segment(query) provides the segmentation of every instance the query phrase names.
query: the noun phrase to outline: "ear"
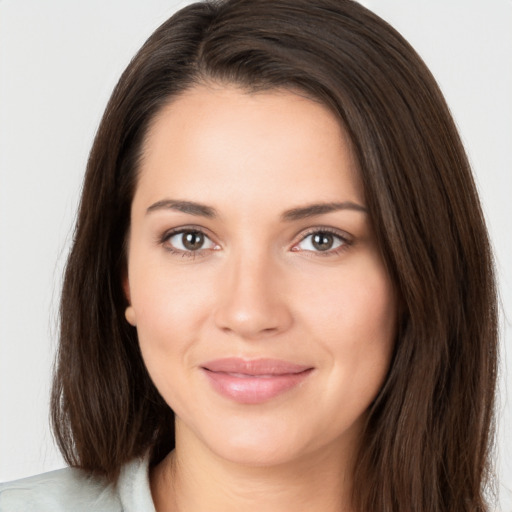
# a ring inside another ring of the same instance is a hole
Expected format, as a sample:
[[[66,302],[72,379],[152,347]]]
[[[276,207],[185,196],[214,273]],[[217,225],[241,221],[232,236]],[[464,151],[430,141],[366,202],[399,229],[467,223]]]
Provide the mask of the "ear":
[[[136,325],[136,316],[135,311],[131,303],[131,297],[129,281],[127,271],[125,271],[122,281],[122,285],[124,294],[128,303],[128,305],[125,311],[125,317],[128,323],[135,327]]]
[[[123,270],[122,281],[122,286],[125,297],[129,305],[131,302],[131,297],[129,281],[127,270],[125,270],[124,272]]]
[[[130,304],[125,310],[125,317],[128,323],[131,325],[135,327],[136,325],[136,316],[134,308]]]

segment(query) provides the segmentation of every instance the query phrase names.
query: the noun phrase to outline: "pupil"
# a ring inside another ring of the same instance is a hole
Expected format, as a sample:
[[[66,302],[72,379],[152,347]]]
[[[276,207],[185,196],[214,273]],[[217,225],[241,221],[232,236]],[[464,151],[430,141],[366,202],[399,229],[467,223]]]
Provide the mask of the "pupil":
[[[324,251],[328,250],[332,247],[333,243],[333,235],[326,233],[318,233],[313,236],[312,243],[315,248],[320,251]]]
[[[189,232],[184,234],[183,239],[183,244],[186,249],[191,250],[195,250],[200,249],[204,242],[204,234],[197,232]]]

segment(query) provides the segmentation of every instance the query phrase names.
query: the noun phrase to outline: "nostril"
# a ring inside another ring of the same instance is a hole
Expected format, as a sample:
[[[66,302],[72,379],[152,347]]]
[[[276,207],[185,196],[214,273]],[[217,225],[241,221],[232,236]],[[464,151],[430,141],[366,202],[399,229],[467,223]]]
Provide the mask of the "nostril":
[[[283,287],[278,285],[279,279],[273,274],[271,262],[261,258],[257,258],[254,254],[248,255],[244,253],[245,257],[240,256],[225,267],[225,271],[219,276],[220,280],[218,284],[213,317],[216,327],[226,333],[233,333],[243,338],[255,338],[272,336],[287,329],[291,321],[290,306],[287,295],[283,295]]]

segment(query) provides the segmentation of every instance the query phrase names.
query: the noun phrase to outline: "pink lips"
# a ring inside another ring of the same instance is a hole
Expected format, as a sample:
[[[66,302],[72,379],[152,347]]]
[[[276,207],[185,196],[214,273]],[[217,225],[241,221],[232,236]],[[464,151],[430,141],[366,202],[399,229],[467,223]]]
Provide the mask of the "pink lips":
[[[313,368],[281,360],[269,359],[245,360],[238,358],[227,358],[208,362],[202,365],[202,369],[215,390],[222,395],[243,404],[255,404],[267,401],[299,385],[311,372]]]

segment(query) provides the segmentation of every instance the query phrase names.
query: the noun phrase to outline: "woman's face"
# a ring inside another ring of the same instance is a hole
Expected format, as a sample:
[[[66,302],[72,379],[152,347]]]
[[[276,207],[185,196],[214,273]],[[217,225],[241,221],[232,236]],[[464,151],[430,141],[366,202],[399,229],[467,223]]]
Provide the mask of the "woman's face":
[[[396,306],[393,288],[379,252],[365,206],[364,194],[349,139],[330,110],[318,103],[291,92],[277,91],[250,94],[233,87],[195,87],[177,98],[160,112],[148,132],[131,214],[126,291],[130,304],[126,317],[137,329],[144,361],[157,388],[176,415],[178,439],[187,439],[225,459],[252,464],[282,463],[321,450],[337,453],[355,445],[368,407],[380,389],[388,369],[395,331]]]

